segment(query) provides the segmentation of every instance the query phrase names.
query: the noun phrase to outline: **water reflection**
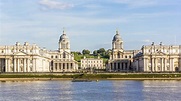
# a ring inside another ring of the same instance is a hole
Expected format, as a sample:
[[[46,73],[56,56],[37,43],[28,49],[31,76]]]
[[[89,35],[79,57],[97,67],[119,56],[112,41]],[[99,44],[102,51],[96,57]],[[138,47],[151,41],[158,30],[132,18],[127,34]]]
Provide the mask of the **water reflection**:
[[[115,81],[114,80],[113,85],[114,90],[113,90],[115,98],[114,96],[114,99],[115,101],[119,99],[121,101],[126,100],[130,100],[130,101],[134,100],[138,100],[139,101],[143,100],[143,91],[144,87],[143,82],[139,81]]]
[[[138,101],[142,100],[149,101],[159,100],[170,101],[179,101],[181,92],[181,81],[173,81],[175,80],[167,81],[160,81],[162,80],[154,81],[149,80],[141,81],[132,81],[121,80],[119,81],[110,81],[88,82],[82,82],[60,81],[16,81],[12,82],[8,81],[4,82],[0,82],[0,101],[26,101],[24,100],[31,101],[85,101],[83,100],[90,101]]]
[[[144,95],[144,99],[148,101],[151,100],[159,100],[174,101],[179,101],[181,99],[180,95],[181,93],[180,88],[181,90],[181,81],[172,80],[168,81],[170,80],[165,80],[159,81],[161,80],[156,80],[154,81],[146,81],[142,82],[144,83],[144,91],[143,89]]]

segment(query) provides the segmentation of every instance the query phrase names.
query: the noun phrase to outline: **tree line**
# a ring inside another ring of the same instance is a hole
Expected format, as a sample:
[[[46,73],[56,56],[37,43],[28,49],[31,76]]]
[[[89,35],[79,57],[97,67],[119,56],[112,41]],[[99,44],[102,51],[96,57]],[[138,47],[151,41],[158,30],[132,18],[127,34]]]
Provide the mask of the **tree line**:
[[[80,62],[80,58],[81,59],[85,56],[88,58],[92,58],[100,56],[98,57],[108,60],[110,55],[111,49],[106,50],[103,48],[99,48],[101,49],[95,50],[91,53],[91,51],[87,49],[83,49],[82,52],[72,52],[74,55],[75,60],[79,62]]]

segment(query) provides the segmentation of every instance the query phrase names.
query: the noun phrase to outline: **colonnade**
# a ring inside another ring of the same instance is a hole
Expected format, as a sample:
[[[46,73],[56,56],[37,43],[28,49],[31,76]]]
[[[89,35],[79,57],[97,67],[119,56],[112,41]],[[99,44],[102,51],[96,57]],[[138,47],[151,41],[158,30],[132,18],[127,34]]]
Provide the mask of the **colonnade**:
[[[169,71],[175,71],[174,62],[174,58],[168,58],[170,59],[162,58],[151,58],[149,62],[148,58],[144,58],[144,71],[160,72]],[[158,61],[159,60],[161,61]]]
[[[64,62],[62,63],[53,63],[53,72],[66,71],[72,71],[76,69],[75,66],[75,64],[71,62]]]
[[[111,70],[124,71],[129,71],[130,70],[129,66],[130,68],[130,63],[128,62],[113,62],[109,64],[111,68]]]
[[[31,60],[27,58],[12,58],[14,59],[8,58],[3,59],[5,60],[5,63],[4,67],[5,71],[3,72],[36,72],[36,59]]]

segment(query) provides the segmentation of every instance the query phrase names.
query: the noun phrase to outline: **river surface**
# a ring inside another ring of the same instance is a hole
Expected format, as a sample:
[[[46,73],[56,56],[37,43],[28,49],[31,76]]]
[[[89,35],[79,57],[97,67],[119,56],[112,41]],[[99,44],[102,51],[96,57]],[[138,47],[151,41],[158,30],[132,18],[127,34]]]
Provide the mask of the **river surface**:
[[[102,80],[104,81],[94,82],[82,82],[60,81],[17,81],[11,82],[13,81],[0,82],[0,101],[181,101],[181,81],[172,80],[168,81],[156,80],[158,81],[152,80],[137,81],[131,80],[113,80],[107,81]]]

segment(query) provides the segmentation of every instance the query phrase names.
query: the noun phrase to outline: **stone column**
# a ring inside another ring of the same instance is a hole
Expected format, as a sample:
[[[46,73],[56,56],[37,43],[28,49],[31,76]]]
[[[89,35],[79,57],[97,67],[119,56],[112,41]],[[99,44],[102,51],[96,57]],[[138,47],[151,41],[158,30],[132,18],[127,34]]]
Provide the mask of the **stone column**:
[[[146,62],[146,58],[143,58],[143,65],[144,63],[143,68],[144,70],[142,71],[147,71]]]
[[[52,68],[53,68],[52,72],[56,71],[55,70],[55,65],[53,61]]]
[[[17,60],[18,64],[17,62],[17,69],[18,71],[16,72],[20,72],[20,68],[19,57]]]
[[[35,63],[35,58],[33,58],[33,65],[32,72],[35,72],[35,65],[36,61]]]
[[[148,66],[149,63],[148,58],[146,58],[145,63],[145,64],[147,71],[151,71],[150,70]]]
[[[127,65],[127,71],[129,71],[130,62],[128,60]]]
[[[16,59],[14,59],[14,63],[13,64],[14,68],[14,72],[16,72]]]
[[[69,63],[69,66],[68,66],[70,70],[72,70],[71,63]]]
[[[162,73],[164,70],[164,66],[163,62],[164,58],[161,58],[161,69]]]
[[[125,70],[125,63],[123,63],[123,70]]]
[[[120,72],[122,69],[122,62],[120,62],[119,66],[120,68]]]
[[[11,62],[10,64],[10,59],[8,59],[8,70],[6,71],[10,72],[10,68]]]
[[[26,72],[26,58],[24,58],[24,64],[23,67],[24,65],[23,71]]]
[[[61,63],[61,71],[63,71],[63,63]]]
[[[114,70],[114,62],[112,62],[112,68],[110,69]]]
[[[155,71],[154,66],[154,58],[150,58],[152,59],[151,62],[152,62],[151,65],[151,71],[155,72],[153,71]]]
[[[116,70],[118,70],[118,63],[116,61]]]
[[[158,69],[157,65],[158,61],[157,63],[157,58],[155,58],[155,70],[157,73]]]
[[[26,71],[29,72],[29,63],[30,63],[28,58],[27,60],[27,66]]]
[[[35,57],[35,68],[34,72],[37,72],[37,59]]]
[[[65,69],[67,72],[67,63],[63,63],[65,64]]]
[[[61,71],[61,63],[59,63],[59,71]]]
[[[165,57],[164,60],[164,70],[167,71],[167,62]]]
[[[8,72],[7,67],[8,69],[8,62],[6,57],[5,60],[5,72]]]
[[[59,63],[57,63],[57,71],[59,71]]]
[[[172,72],[175,71],[174,66],[174,60],[175,59],[171,58],[171,64],[170,69]]]

